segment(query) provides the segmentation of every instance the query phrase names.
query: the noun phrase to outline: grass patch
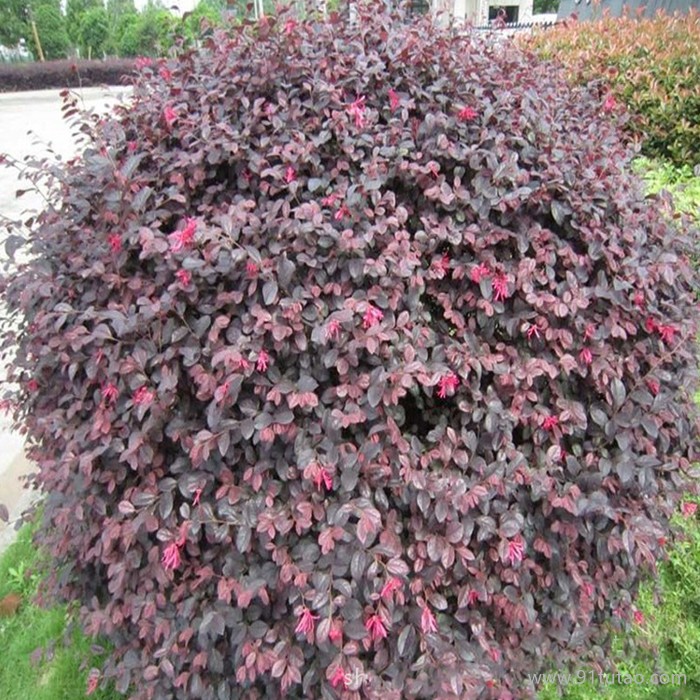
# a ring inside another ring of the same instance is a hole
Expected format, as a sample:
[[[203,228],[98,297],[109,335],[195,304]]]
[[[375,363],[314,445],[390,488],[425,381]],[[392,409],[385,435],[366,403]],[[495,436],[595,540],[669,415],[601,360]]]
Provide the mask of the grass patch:
[[[6,700],[76,700],[85,696],[88,675],[91,665],[100,667],[100,658],[92,641],[83,635],[71,624],[73,617],[65,606],[41,608],[31,602],[37,591],[44,562],[32,543],[32,528],[26,525],[19,533],[18,539],[0,558],[0,599],[11,593],[21,594],[22,602],[17,612],[9,617],[0,617],[0,647],[3,657],[0,666],[0,698]],[[96,700],[116,700],[121,697],[113,692],[99,689],[90,696]],[[41,648],[45,651],[40,657],[33,652]]]
[[[700,175],[696,175],[689,166],[677,167],[670,163],[657,161],[643,157],[635,160],[633,170],[642,177],[650,194],[656,194],[663,190],[667,190],[672,195],[676,210],[692,217],[700,225]]]

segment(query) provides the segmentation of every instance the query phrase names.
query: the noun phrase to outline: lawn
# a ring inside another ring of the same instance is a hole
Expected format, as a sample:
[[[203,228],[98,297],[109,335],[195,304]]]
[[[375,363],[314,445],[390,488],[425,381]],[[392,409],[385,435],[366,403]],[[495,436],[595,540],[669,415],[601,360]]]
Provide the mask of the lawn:
[[[38,590],[43,562],[31,542],[32,530],[26,525],[19,533],[17,541],[6,550],[0,559],[0,600],[12,593],[21,595],[22,602],[16,613],[6,617],[0,617],[0,647],[3,651],[3,661],[0,665],[0,699],[5,700],[74,700],[85,696],[88,674],[92,665],[99,665],[99,649],[70,623],[74,618],[65,606],[42,608],[30,602]],[[98,700],[112,700],[120,696],[98,690],[90,696]]]
[[[613,700],[690,700],[700,696],[700,523],[696,515],[689,518],[678,517],[677,524],[687,537],[671,551],[669,561],[661,566],[658,588],[648,584],[642,591],[638,606],[644,621],[634,629],[639,648],[635,656],[627,657],[621,638],[615,638],[613,652],[621,678],[607,677],[607,683],[581,683],[560,691],[555,683],[543,684],[538,700],[591,700],[602,698]],[[64,606],[42,608],[32,603],[40,582],[43,561],[31,542],[31,527],[24,526],[17,540],[0,558],[0,600],[12,593],[20,594],[22,602],[16,613],[0,618],[0,647],[3,651],[3,662],[0,666],[0,699],[5,700],[74,700],[85,695],[90,668],[99,667],[101,649],[79,632],[72,623],[76,617]],[[674,194],[678,208],[697,217],[700,210],[700,179],[688,169],[680,170],[670,166],[640,159],[636,166],[653,194],[664,187]],[[678,674],[681,684],[654,685],[649,680],[654,673]],[[112,691],[98,689],[90,696],[98,700],[115,700],[121,696]],[[640,684],[619,682],[627,674],[646,679]],[[588,669],[577,669],[579,679],[587,674]],[[657,646],[659,650],[658,659],[654,651]]]

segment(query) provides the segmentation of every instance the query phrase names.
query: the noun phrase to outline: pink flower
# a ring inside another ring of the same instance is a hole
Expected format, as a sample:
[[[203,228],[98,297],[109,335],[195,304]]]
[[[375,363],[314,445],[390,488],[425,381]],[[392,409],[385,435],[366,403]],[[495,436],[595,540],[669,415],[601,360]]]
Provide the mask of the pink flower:
[[[426,604],[422,611],[421,618],[421,628],[424,634],[437,633],[438,629],[435,616],[428,606]]]
[[[389,101],[390,103],[390,107],[391,111],[395,111],[400,105],[400,99],[397,92],[391,87],[388,92]]]
[[[193,502],[193,506],[195,506],[199,505],[202,493],[202,489],[201,488],[197,488],[194,493]]]
[[[591,340],[595,334],[596,330],[596,327],[592,324],[588,324],[585,329],[584,334],[584,339],[587,340]]]
[[[656,331],[658,327],[657,323],[653,317],[646,317],[644,326],[646,331],[650,333]]]
[[[327,325],[325,331],[325,336],[326,340],[333,339],[338,339],[340,332],[340,323],[336,319],[332,319]]]
[[[432,264],[433,268],[439,273],[443,275],[449,272],[450,266],[450,259],[449,255],[445,254],[443,256],[434,260]]]
[[[162,556],[162,564],[164,568],[174,570],[178,568],[181,563],[180,546],[177,542],[170,542],[164,550]]]
[[[214,398],[216,403],[222,403],[226,398],[228,394],[230,387],[231,381],[227,380],[217,387],[214,393]]]
[[[512,565],[521,561],[522,561],[524,553],[524,547],[522,539],[519,535],[517,538],[509,541],[506,556],[507,561]]]
[[[590,365],[593,361],[593,357],[591,351],[587,348],[583,348],[579,354],[579,359],[582,364],[586,365]]]
[[[365,125],[365,104],[364,106],[365,97],[361,96],[348,107],[349,114],[353,117],[357,128],[363,128]]]
[[[459,383],[459,378],[454,373],[450,373],[440,378],[438,386],[438,397],[442,399],[446,398],[450,394],[455,391]]]
[[[122,240],[120,235],[116,234],[112,234],[107,239],[110,246],[112,252],[117,253],[121,251],[122,247]]]
[[[697,503],[686,501],[681,504],[681,511],[684,517],[688,518],[693,516],[696,514],[698,506]]]
[[[604,111],[609,113],[617,106],[617,102],[612,94],[609,94],[606,98],[604,102],[603,107]]]
[[[348,216],[350,216],[350,211],[347,206],[343,204],[334,214],[334,220],[339,221]]]
[[[346,690],[347,686],[346,675],[341,666],[338,666],[331,677],[330,682],[331,686],[335,688],[339,686]]]
[[[499,274],[494,277],[493,283],[494,295],[494,299],[497,303],[506,299],[508,295],[508,281],[507,277],[503,274]]]
[[[170,243],[171,252],[179,252],[191,246],[194,240],[197,224],[196,218],[188,218],[185,223],[185,227],[183,230],[172,233],[168,236]]]
[[[26,387],[29,392],[33,393],[37,391],[39,387],[38,382],[34,379],[30,379],[27,383]]]
[[[645,298],[643,292],[638,291],[634,293],[633,302],[638,308],[643,308],[645,305]]]
[[[235,361],[235,368],[236,370],[245,372],[249,370],[251,366],[247,359],[241,357]]]
[[[331,641],[335,644],[339,644],[342,640],[343,634],[343,625],[341,620],[337,619],[333,619],[329,633],[329,637]]]
[[[403,584],[400,579],[394,577],[390,577],[383,587],[380,593],[380,597],[386,602],[393,600],[393,592],[402,588]]]
[[[294,182],[296,179],[296,172],[294,168],[290,165],[291,166],[288,166],[285,172],[285,180],[288,184]]]
[[[332,489],[333,483],[332,477],[328,471],[323,467],[320,467],[317,471],[315,476],[313,480],[317,490],[321,491],[322,487],[329,491]]]
[[[468,106],[464,106],[458,113],[458,119],[464,122],[474,120],[479,114],[472,108]]]
[[[258,354],[256,362],[256,370],[259,372],[265,372],[269,365],[270,356],[268,354],[263,348]]]
[[[92,669],[89,674],[87,680],[86,695],[90,695],[96,691],[99,685],[100,673],[97,669]]]
[[[383,318],[383,313],[381,310],[370,304],[369,304],[363,318],[363,328],[368,329],[380,322]]]
[[[190,284],[191,280],[191,274],[188,270],[181,269],[176,272],[176,277],[182,285],[186,287]]]
[[[150,389],[145,386],[141,386],[136,391],[133,396],[133,405],[150,405],[153,401],[155,397],[154,391]]]
[[[376,613],[369,617],[365,624],[366,629],[370,634],[372,640],[374,641],[383,639],[387,637],[387,632],[381,617]]]
[[[645,621],[645,617],[643,613],[639,610],[635,610],[633,614],[633,618],[635,623],[639,625],[643,625]]]
[[[164,109],[163,114],[164,119],[168,128],[171,128],[177,118],[177,114],[173,108],[169,103]]]
[[[172,75],[171,71],[167,68],[163,66],[163,67],[160,68],[159,73],[160,77],[164,80],[168,82],[172,80]]]
[[[103,400],[107,403],[115,403],[118,397],[119,393],[117,387],[113,383],[109,383],[103,387],[102,392],[101,391]]]
[[[317,620],[319,616],[313,615],[309,609],[304,606],[299,616],[299,621],[294,633],[311,634],[315,628],[315,620]]]
[[[339,197],[339,195],[335,193],[332,193],[322,198],[321,202],[323,206],[332,207],[335,203],[335,202]]]
[[[285,22],[284,28],[284,32],[288,35],[292,33],[297,26],[297,22],[293,19],[290,19]]]
[[[659,381],[652,378],[646,380],[646,384],[653,396],[657,396],[660,390],[660,385]]]
[[[136,58],[135,63],[137,70],[141,70],[152,65],[153,61],[150,57],[145,57],[141,56]]]
[[[467,596],[467,605],[472,606],[476,604],[479,600],[479,596],[478,592],[472,589],[468,591]]]
[[[246,272],[249,276],[253,276],[257,274],[258,270],[258,268],[257,264],[249,260],[246,264]]]
[[[533,336],[539,339],[541,337],[539,329],[537,324],[531,324],[526,332],[526,334],[528,339],[531,340]]]
[[[669,325],[660,325],[657,329],[662,340],[667,344],[672,344],[674,339],[675,333],[678,331],[673,326]]]
[[[128,141],[127,144],[127,150],[128,152],[132,152],[136,151],[137,147],[137,142],[135,141]]]
[[[477,266],[473,267],[470,273],[470,277],[473,282],[478,284],[482,279],[490,274],[490,268],[484,263],[482,263]]]
[[[556,416],[547,416],[544,420],[542,426],[546,430],[552,430],[559,425],[559,418]]]

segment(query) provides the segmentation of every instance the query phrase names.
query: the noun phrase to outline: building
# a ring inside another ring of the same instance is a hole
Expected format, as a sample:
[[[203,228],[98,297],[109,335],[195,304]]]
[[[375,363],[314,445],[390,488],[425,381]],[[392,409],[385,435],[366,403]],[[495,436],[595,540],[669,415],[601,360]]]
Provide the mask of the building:
[[[456,22],[467,22],[475,26],[486,26],[498,16],[500,10],[504,10],[502,15],[507,23],[517,23],[530,22],[533,14],[533,0],[432,0],[431,7],[433,12],[445,12],[452,16]]]
[[[698,0],[560,0],[558,18],[562,19],[567,18],[575,13],[579,20],[587,20],[599,17],[606,11],[613,17],[619,17],[626,11],[633,15],[641,11],[644,16],[652,16],[659,11],[663,11],[668,14],[672,14],[676,12],[686,12],[692,8],[698,8]]]

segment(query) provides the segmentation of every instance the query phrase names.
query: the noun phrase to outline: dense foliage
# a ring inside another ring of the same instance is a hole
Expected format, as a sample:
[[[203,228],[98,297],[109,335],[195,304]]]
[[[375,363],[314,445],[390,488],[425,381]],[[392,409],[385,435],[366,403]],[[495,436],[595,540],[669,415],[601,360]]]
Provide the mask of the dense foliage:
[[[579,84],[600,80],[610,91],[611,99],[627,107],[636,117],[630,124],[632,133],[643,138],[643,153],[653,157],[667,158],[679,166],[700,164],[700,12],[691,9],[688,14],[670,17],[660,13],[653,18],[640,18],[633,17],[613,18],[606,15],[594,21],[565,23],[534,35],[527,43],[540,55],[564,65],[571,80]]]
[[[132,103],[104,121],[86,115],[81,128],[90,141],[82,158],[61,168],[38,162],[34,179],[55,178],[50,205],[32,225],[28,258],[1,281],[7,309],[3,342],[17,390],[7,394],[8,407],[27,436],[47,503],[37,541],[57,557],[49,591],[80,600],[86,630],[107,635],[115,648],[103,672],[133,698],[513,698],[530,692],[525,675],[590,660],[604,667],[610,628],[625,629],[634,615],[634,591],[670,542],[669,524],[696,455],[694,274],[687,239],[644,197],[613,117],[596,91],[575,87],[515,49],[362,7],[358,22],[301,23],[284,15],[213,36],[202,50],[165,63],[142,61]]]

